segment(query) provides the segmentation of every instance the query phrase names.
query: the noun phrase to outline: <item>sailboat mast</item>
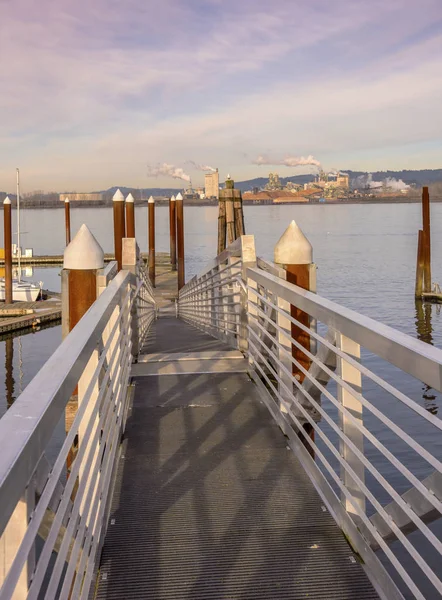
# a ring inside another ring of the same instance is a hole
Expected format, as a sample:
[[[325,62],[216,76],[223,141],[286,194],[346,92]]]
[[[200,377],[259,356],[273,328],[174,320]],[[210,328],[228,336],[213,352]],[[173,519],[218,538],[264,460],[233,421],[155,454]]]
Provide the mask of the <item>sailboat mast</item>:
[[[21,257],[20,234],[20,193],[19,172],[19,168],[16,169],[17,183],[17,245],[18,267],[18,280],[21,281]]]

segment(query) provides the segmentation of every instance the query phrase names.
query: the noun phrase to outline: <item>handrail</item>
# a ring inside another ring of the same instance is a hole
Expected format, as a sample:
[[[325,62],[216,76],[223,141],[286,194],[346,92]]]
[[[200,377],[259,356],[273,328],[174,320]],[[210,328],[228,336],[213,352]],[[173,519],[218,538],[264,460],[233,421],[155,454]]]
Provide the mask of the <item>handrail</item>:
[[[327,299],[307,291],[293,284],[288,283],[270,274],[257,269],[247,269],[247,276],[257,283],[271,290],[274,294],[336,330],[342,333],[397,367],[415,377],[422,380],[435,389],[442,390],[442,351],[421,341],[381,323]]]
[[[442,420],[419,404],[394,381],[390,381],[388,371],[375,372],[365,357],[374,355],[399,369],[406,376],[410,376],[442,392],[442,351],[390,327],[286,281],[285,269],[264,259],[244,260],[242,238],[221,254],[187,284],[179,294],[178,313],[184,320],[242,350],[248,358],[249,372],[262,398],[280,426],[331,513],[363,560],[368,574],[382,599],[400,600],[407,589],[416,598],[431,597],[434,590],[442,594],[442,578],[408,532],[414,530],[437,557],[442,558],[442,538],[427,525],[442,514],[442,456],[430,451],[423,439],[394,416],[405,411],[426,431],[442,432]],[[399,556],[388,544],[396,539],[404,552]],[[374,552],[380,548],[384,551],[388,571]],[[294,316],[301,311],[310,317],[310,326]],[[417,579],[409,568],[413,562],[423,576]],[[394,480],[385,468],[397,474]],[[364,444],[370,445],[371,453],[365,451]],[[396,404],[400,413],[391,412]],[[400,445],[392,446],[393,437]]]
[[[0,572],[0,600],[14,597],[39,598],[44,587],[45,598],[86,598],[94,575],[101,542],[106,530],[109,507],[108,498],[114,476],[121,435],[124,430],[130,398],[129,380],[133,353],[135,358],[156,314],[156,306],[150,281],[141,263],[130,266],[130,270],[117,271],[112,263],[97,274],[97,299],[0,421],[0,531],[3,568]],[[71,399],[75,399],[75,415],[53,465],[48,462],[47,452],[57,426]],[[43,546],[36,551],[37,535],[43,535]],[[69,472],[66,480],[66,466],[69,455]]]
[[[32,475],[47,445],[71,395],[95,348],[97,337],[101,334],[124,291],[124,286],[129,283],[130,276],[129,272],[120,272],[44,365],[3,417],[0,421],[0,438],[1,442],[0,465],[0,533],[2,533],[24,489]]]

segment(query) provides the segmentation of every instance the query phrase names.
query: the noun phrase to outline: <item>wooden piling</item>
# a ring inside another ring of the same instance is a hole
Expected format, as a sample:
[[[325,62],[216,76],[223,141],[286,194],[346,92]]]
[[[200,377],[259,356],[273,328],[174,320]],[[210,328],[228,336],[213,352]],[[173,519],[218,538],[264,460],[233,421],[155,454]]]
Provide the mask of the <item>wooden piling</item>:
[[[131,238],[135,238],[135,217],[134,202],[134,198],[130,192],[126,198],[125,207],[126,205],[126,236],[124,237]]]
[[[184,218],[183,197],[180,192],[176,197],[176,209],[177,231],[177,248],[178,270],[178,290],[181,290],[185,283],[185,272],[184,227]]]
[[[173,194],[169,201],[169,214],[170,236],[170,258],[172,271],[177,271],[177,261],[176,242],[177,244],[176,235],[176,199]]]
[[[114,244],[115,258],[118,264],[118,270],[122,270],[122,241],[125,236],[125,225],[124,202],[124,197],[119,188],[113,196],[113,210],[114,232]]]
[[[15,399],[14,396],[14,387],[15,381],[13,375],[13,360],[14,338],[11,336],[5,340],[5,380],[6,400],[8,409],[12,405]]]
[[[244,219],[243,212],[241,191],[234,189],[234,181],[228,176],[225,184],[225,188],[219,191],[219,206],[218,229],[218,255],[226,248],[226,244],[229,245],[242,235],[245,235]]]
[[[148,269],[149,277],[153,287],[156,287],[155,280],[156,273],[155,254],[155,205],[154,198],[151,196],[148,201],[148,243],[149,247],[148,262]]]
[[[8,196],[3,202],[4,208],[4,244],[5,266],[5,304],[12,304],[13,300],[12,270],[12,232],[11,209],[11,202]]]
[[[234,208],[235,230],[235,239],[239,238],[240,236],[245,235],[245,230],[243,210],[243,204],[242,199],[241,190],[234,189],[234,199],[233,204]]]
[[[226,202],[220,191],[219,204],[218,229],[218,242],[217,253],[218,255],[225,250],[226,246]]]
[[[429,190],[427,186],[424,186],[422,192],[422,207],[423,229],[423,237],[422,242],[423,246],[424,268],[424,287],[423,291],[428,293],[431,292],[432,285],[431,276],[431,249],[430,216],[430,203]]]
[[[97,298],[97,281],[98,271],[104,267],[104,252],[88,228],[83,224],[74,238],[64,252],[63,270],[61,274],[62,292],[62,337],[65,338],[81,319]],[[69,431],[78,409],[78,389],[76,388],[66,408],[65,424],[67,433]],[[68,474],[77,451],[78,441],[71,449],[67,461]],[[122,201],[117,201],[118,205],[123,205]]]
[[[419,230],[418,235],[417,263],[416,266],[416,272],[415,295],[417,299],[422,297],[424,282],[424,266],[425,262],[424,249],[424,234],[422,230]]]
[[[65,228],[66,242],[66,246],[68,246],[71,240],[71,232],[70,211],[70,203],[69,198],[65,198]]]
[[[312,255],[312,246],[296,223],[292,221],[275,247],[274,256],[274,262],[286,270],[286,281],[309,291],[316,291],[315,270]],[[294,360],[301,366],[299,367],[290,360],[292,374],[301,385],[306,377],[300,367],[307,371],[311,368],[311,361],[302,349],[311,352],[311,336],[298,325],[284,318],[284,327],[290,326],[291,338],[297,342],[302,348],[299,348],[291,342],[291,353]],[[311,316],[294,305],[290,305],[290,316],[303,326],[310,329],[311,325]],[[314,440],[314,430],[307,421],[303,427],[309,434]],[[287,358],[282,354],[282,360],[287,364]],[[312,447],[307,446],[309,452],[313,455]],[[283,342],[283,346],[287,346],[287,337]],[[288,383],[288,387],[292,388],[292,383]]]

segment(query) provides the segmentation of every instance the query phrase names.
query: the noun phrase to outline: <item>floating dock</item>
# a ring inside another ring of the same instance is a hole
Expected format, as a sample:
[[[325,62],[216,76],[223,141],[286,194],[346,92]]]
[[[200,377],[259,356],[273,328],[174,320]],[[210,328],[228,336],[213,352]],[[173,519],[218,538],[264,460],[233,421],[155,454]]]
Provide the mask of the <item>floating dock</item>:
[[[46,265],[51,266],[63,266],[63,255],[40,255],[31,257],[21,256],[20,261],[21,265],[32,266]],[[163,262],[170,262],[169,253],[156,253],[156,264],[159,265]],[[110,262],[116,259],[113,253],[107,253],[104,257],[105,262]],[[14,265],[18,265],[18,257],[15,256],[11,259]],[[142,259],[146,262],[148,257],[148,253],[141,253]],[[4,265],[4,257],[0,257],[0,265]]]
[[[16,302],[12,304],[8,304],[0,303],[0,334],[10,332],[26,329],[36,329],[40,324],[52,322],[60,321],[62,312],[60,294],[52,292],[46,292],[47,296],[46,300],[30,302]],[[17,312],[23,312],[28,314],[17,315]]]

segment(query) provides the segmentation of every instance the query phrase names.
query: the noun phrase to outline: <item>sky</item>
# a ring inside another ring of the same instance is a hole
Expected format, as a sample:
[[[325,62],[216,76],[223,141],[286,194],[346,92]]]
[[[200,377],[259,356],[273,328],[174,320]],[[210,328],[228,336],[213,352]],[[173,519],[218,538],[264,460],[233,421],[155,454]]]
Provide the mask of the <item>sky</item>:
[[[265,176],[272,170],[286,176],[315,171],[316,167],[257,164],[282,162],[291,157],[313,157],[327,169],[371,170],[442,167],[442,0],[435,0],[235,0],[0,0],[0,190],[14,191],[15,167],[20,167],[22,191],[98,191],[114,185],[140,187],[181,187],[184,182],[163,174],[155,176],[155,168],[165,163],[184,170],[198,186],[205,177],[189,160],[219,168],[221,180],[229,173],[236,180]]]

